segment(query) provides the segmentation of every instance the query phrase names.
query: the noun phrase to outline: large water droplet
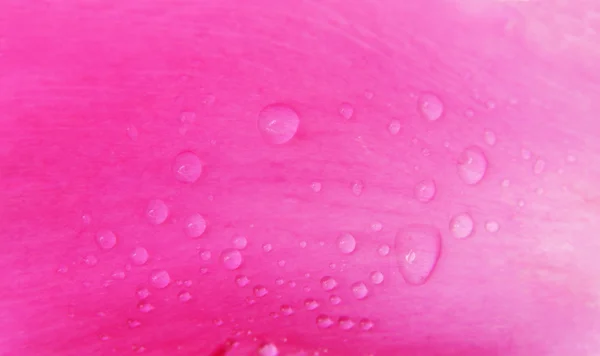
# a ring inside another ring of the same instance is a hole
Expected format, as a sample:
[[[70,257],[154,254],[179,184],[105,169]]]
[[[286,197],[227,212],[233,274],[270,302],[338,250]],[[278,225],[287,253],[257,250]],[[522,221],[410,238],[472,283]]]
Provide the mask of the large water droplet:
[[[233,270],[239,268],[242,263],[243,259],[241,254],[238,250],[234,249],[227,249],[222,252],[221,257],[222,262],[226,269]]]
[[[320,306],[319,302],[314,299],[309,298],[304,301],[305,308],[310,311],[310,310],[314,310]]]
[[[146,214],[148,221],[152,224],[158,225],[163,223],[167,218],[169,214],[169,210],[166,204],[163,200],[155,199],[150,201],[146,210]]]
[[[419,110],[422,116],[426,119],[430,121],[435,121],[439,119],[442,115],[444,111],[444,106],[440,98],[434,94],[430,93],[424,93],[419,97],[418,104]]]
[[[130,256],[132,261],[135,265],[142,265],[146,263],[149,257],[148,251],[143,247],[136,247],[132,252]]]
[[[341,330],[349,330],[353,328],[355,324],[355,323],[353,320],[346,316],[340,316],[338,320],[338,324]]]
[[[258,128],[264,140],[269,143],[274,144],[284,144],[291,140],[295,135],[298,129],[300,120],[298,115],[291,107],[281,104],[273,104],[264,108],[258,115]]]
[[[426,179],[416,184],[414,188],[414,195],[416,199],[422,202],[426,203],[430,201],[435,197],[436,191],[436,186],[435,181],[430,179]]]
[[[96,237],[96,241],[97,243],[102,249],[107,250],[111,249],[116,246],[117,239],[115,234],[110,230],[101,230],[97,232]]]
[[[351,286],[352,292],[355,298],[360,299],[358,300],[364,299],[367,297],[369,292],[367,286],[362,282],[356,282]]]
[[[277,356],[279,355],[279,351],[275,344],[271,343],[267,343],[259,347],[258,351],[257,351],[259,356]]]
[[[372,273],[371,271],[370,278],[372,283],[377,285],[381,284],[384,280],[384,276],[382,272],[378,271],[373,271]]]
[[[354,113],[354,109],[352,105],[348,103],[342,103],[339,108],[339,112],[342,117],[347,120],[349,120],[353,117]]]
[[[188,183],[192,183],[196,182],[201,175],[203,169],[201,160],[197,155],[191,152],[183,152],[175,157],[173,167],[173,171],[177,180],[181,182]]]
[[[354,236],[349,233],[344,233],[338,237],[338,241],[337,241],[340,251],[345,254],[349,254],[353,252],[355,250],[356,246],[356,241],[354,237]]]
[[[194,213],[186,219],[185,224],[185,231],[187,236],[191,238],[198,238],[205,232],[207,225],[206,221],[203,216],[198,213]]]
[[[398,231],[395,240],[395,245],[398,267],[404,279],[408,284],[415,285],[419,285],[425,283],[434,269],[440,256],[441,248],[441,239],[439,230],[429,225],[410,225]]]
[[[472,234],[474,227],[474,223],[472,217],[467,213],[461,213],[456,215],[451,219],[450,224],[450,230],[453,236],[460,239],[468,237]]]
[[[322,314],[318,316],[317,315],[316,322],[318,327],[322,329],[325,329],[331,327],[334,323],[333,319],[326,315]]]
[[[165,270],[156,270],[151,272],[150,278],[150,284],[156,288],[162,289],[165,288],[170,284],[171,280],[169,273]]]
[[[326,276],[321,279],[321,284],[322,288],[326,291],[330,291],[334,289],[338,284],[336,280],[332,277],[330,276]]]
[[[469,146],[459,156],[457,162],[458,174],[462,181],[470,185],[478,184],[483,178],[486,172],[488,163],[485,155],[482,149],[476,146]]]

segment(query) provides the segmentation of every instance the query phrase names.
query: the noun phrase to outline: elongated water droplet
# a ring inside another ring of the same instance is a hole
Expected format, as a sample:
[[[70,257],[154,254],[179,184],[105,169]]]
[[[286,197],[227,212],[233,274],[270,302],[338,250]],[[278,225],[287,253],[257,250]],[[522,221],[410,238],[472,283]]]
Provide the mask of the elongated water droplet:
[[[300,121],[298,114],[289,106],[281,104],[273,104],[265,107],[258,115],[258,128],[264,140],[271,144],[284,144],[291,140],[295,135],[298,129]]]
[[[183,152],[176,156],[173,166],[173,172],[177,180],[181,182],[188,183],[193,183],[197,181],[201,175],[203,170],[202,163],[200,159],[195,153],[189,152]]]
[[[472,185],[479,183],[483,178],[486,172],[488,163],[487,159],[482,149],[476,146],[469,146],[459,155],[457,162],[458,174],[462,181],[467,184]]]
[[[337,281],[332,277],[330,276],[326,276],[321,279],[321,284],[322,288],[326,291],[330,291],[334,289],[337,285]]]
[[[207,225],[206,221],[203,216],[198,213],[194,213],[188,217],[185,221],[185,231],[187,236],[191,238],[199,238],[205,232]]]
[[[148,205],[146,210],[146,214],[148,221],[152,224],[158,225],[163,223],[167,218],[169,214],[169,210],[166,204],[163,200],[155,199],[150,201]]]
[[[110,230],[101,230],[97,232],[96,237],[96,241],[101,248],[105,250],[108,250],[114,248],[116,244],[117,240],[116,235]]]
[[[441,237],[438,229],[428,225],[410,225],[398,231],[395,238],[395,245],[398,267],[402,276],[407,283],[413,285],[419,285],[425,283],[431,274],[435,267],[439,258],[441,250]]]
[[[168,272],[164,270],[156,270],[151,273],[150,278],[150,284],[156,288],[162,289],[165,288],[169,285],[171,281],[170,276]]]
[[[439,119],[442,115],[444,111],[444,105],[439,97],[434,94],[430,93],[423,93],[420,97],[418,103],[419,110],[422,116],[426,119],[430,121],[435,121]]]
[[[450,230],[453,236],[460,239],[468,237],[472,234],[474,227],[474,223],[472,217],[467,213],[461,213],[456,215],[451,219],[450,224]]]
[[[356,247],[356,241],[353,235],[352,235],[348,233],[344,233],[338,237],[338,247],[342,253],[347,254],[353,253]]]
[[[538,175],[542,173],[544,169],[546,164],[544,160],[542,159],[537,159],[533,167],[534,174]]]
[[[222,262],[226,269],[230,270],[234,270],[238,268],[239,268],[242,263],[243,259],[241,254],[238,250],[234,249],[227,249],[222,252],[221,257]]]
[[[326,329],[332,326],[334,323],[333,319],[326,315],[322,314],[318,316],[317,315],[316,322],[318,327],[322,329]]]
[[[365,299],[368,295],[369,292],[367,286],[362,282],[355,282],[351,287],[354,297],[360,300]]]
[[[132,262],[136,265],[144,265],[147,261],[149,257],[148,251],[143,247],[137,247],[132,251],[131,256],[131,258]]]
[[[430,179],[426,179],[416,184],[414,188],[414,195],[416,199],[422,202],[426,203],[431,201],[435,197],[436,191],[436,186],[435,181]]]

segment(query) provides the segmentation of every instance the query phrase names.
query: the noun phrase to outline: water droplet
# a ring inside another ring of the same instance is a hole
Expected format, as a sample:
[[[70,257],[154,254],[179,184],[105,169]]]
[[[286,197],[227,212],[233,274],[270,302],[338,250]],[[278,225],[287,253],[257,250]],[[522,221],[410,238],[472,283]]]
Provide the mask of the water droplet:
[[[430,121],[435,121],[439,119],[442,115],[444,111],[444,106],[440,98],[434,94],[430,93],[425,93],[420,96],[418,103],[418,106],[421,114],[424,118]]]
[[[279,354],[278,348],[272,343],[268,343],[259,347],[258,351],[258,355],[261,356],[278,356]]]
[[[186,218],[185,223],[185,232],[188,237],[193,238],[198,238],[205,232],[207,225],[206,221],[203,216],[198,213],[195,213]]]
[[[258,128],[263,138],[267,143],[274,144],[284,144],[291,140],[295,135],[298,129],[300,121],[298,114],[291,107],[281,104],[273,104],[265,107],[258,115]]]
[[[342,117],[347,120],[349,120],[353,117],[354,113],[354,109],[352,105],[348,103],[342,103],[339,108],[339,112]]]
[[[380,222],[373,222],[371,225],[371,230],[375,232],[378,232],[382,230],[383,228],[383,224]]]
[[[300,243],[300,247],[302,248],[306,248],[307,246],[307,242],[305,241],[301,241]]]
[[[399,133],[401,129],[401,124],[399,120],[392,120],[388,125],[388,130],[390,134],[395,135]]]
[[[318,316],[317,315],[316,322],[318,327],[322,329],[325,329],[331,327],[334,323],[333,319],[326,315],[322,314]]]
[[[372,91],[366,90],[364,93],[366,99],[370,100],[374,97],[374,93]]]
[[[304,305],[306,309],[310,311],[314,310],[320,306],[319,302],[314,299],[309,298],[304,301]]]
[[[127,134],[130,139],[134,141],[136,141],[139,135],[139,133],[136,127],[132,124],[130,124],[126,129]]]
[[[275,280],[276,285],[280,286],[284,284],[284,280],[280,278],[279,278]]]
[[[374,325],[374,324],[370,319],[364,318],[362,319],[361,319],[359,323],[360,327],[363,331],[368,331],[372,329]]]
[[[204,261],[209,261],[211,259],[212,255],[212,254],[209,250],[205,250],[200,252],[200,258]]]
[[[485,130],[484,135],[484,140],[488,145],[493,146],[495,145],[497,139],[495,134],[493,131],[489,130]]]
[[[133,329],[139,327],[141,324],[141,322],[137,320],[133,319],[129,319],[128,318],[127,323],[129,327],[129,328]]]
[[[201,160],[195,153],[189,152],[183,152],[177,155],[174,161],[173,168],[173,172],[177,180],[184,183],[193,183],[197,181],[201,175],[203,169]]]
[[[140,312],[147,313],[155,309],[155,307],[151,304],[150,303],[145,301],[140,301],[142,302],[138,303],[138,309]]]
[[[472,185],[479,183],[483,178],[486,172],[488,163],[484,152],[478,146],[469,146],[459,156],[457,162],[458,166],[458,174],[462,181],[467,184]]]
[[[244,275],[238,275],[235,280],[237,285],[240,287],[244,287],[248,285],[250,281],[248,277]]]
[[[293,308],[289,305],[283,305],[280,307],[280,311],[284,316],[288,316],[293,314],[294,312]]]
[[[330,291],[337,287],[338,283],[337,282],[333,277],[329,276],[326,276],[322,278],[320,282],[322,287],[325,291]]]
[[[150,284],[156,288],[162,289],[166,287],[170,284],[171,281],[169,273],[165,270],[156,270],[151,273],[150,278]]]
[[[322,188],[322,184],[319,182],[312,182],[311,185],[311,189],[316,193],[320,192]]]
[[[112,231],[108,230],[102,230],[97,232],[96,237],[96,241],[101,248],[105,250],[108,250],[113,248],[116,244],[117,240],[116,236]]]
[[[186,291],[183,291],[179,293],[178,298],[180,301],[184,303],[190,301],[192,298],[192,296],[190,292]]]
[[[136,293],[139,299],[145,299],[149,297],[150,295],[150,291],[146,288],[139,288]]]
[[[236,236],[233,240],[233,244],[235,248],[241,250],[245,249],[247,245],[247,241],[246,237],[242,236]]]
[[[179,119],[182,124],[193,124],[196,120],[197,116],[195,112],[182,112]]]
[[[113,279],[117,280],[121,280],[125,279],[126,275],[124,271],[114,271],[112,275]]]
[[[286,265],[286,261],[284,260],[280,260],[277,262],[279,267],[284,267]]]
[[[521,155],[524,160],[529,160],[531,158],[532,154],[532,152],[530,150],[526,149],[522,149],[521,151]]]
[[[537,159],[533,167],[534,174],[538,175],[542,173],[545,167],[546,163],[543,159]]]
[[[364,184],[362,181],[358,180],[351,183],[351,187],[352,193],[356,196],[360,196],[362,193],[364,188]]]
[[[450,230],[453,236],[460,239],[468,237],[472,234],[474,227],[474,223],[472,217],[467,213],[461,213],[456,215],[451,219],[450,224]]]
[[[436,266],[441,250],[441,239],[439,231],[434,227],[426,225],[410,225],[398,231],[395,240],[395,246],[399,271],[407,283],[413,285],[419,285],[425,283]]]
[[[340,316],[338,320],[338,324],[341,330],[348,330],[352,329],[355,325],[355,323],[353,320],[346,316]]]
[[[208,273],[208,269],[209,268],[203,267],[199,269],[200,274],[204,274]]]
[[[234,249],[227,249],[222,252],[221,257],[222,262],[226,269],[230,270],[234,270],[238,268],[239,268],[242,263],[243,259],[241,254],[238,250]]]
[[[383,257],[387,256],[389,254],[390,250],[390,246],[386,244],[382,244],[378,249],[378,254]]]
[[[348,233],[343,233],[343,234],[339,236],[337,243],[339,248],[341,252],[345,254],[349,254],[353,252],[355,250],[356,246],[356,241],[353,235],[352,235]]]
[[[272,245],[268,243],[263,245],[263,251],[268,253],[268,252],[272,251]]]
[[[378,271],[374,271],[370,273],[370,278],[373,284],[379,285],[380,284],[384,281],[384,276],[382,272]]]
[[[220,326],[224,324],[223,320],[219,318],[215,318],[214,320],[213,318],[213,324],[216,326]]]
[[[256,297],[263,297],[267,295],[268,293],[268,292],[267,288],[261,285],[258,285],[254,287],[253,292]]]
[[[92,220],[92,219],[91,215],[87,214],[83,214],[81,218],[82,219],[82,223],[86,226],[90,225]]]
[[[508,179],[504,179],[501,183],[502,187],[506,188],[510,186],[510,180]]]
[[[337,295],[331,295],[329,298],[331,304],[335,305],[339,305],[341,302],[341,297]]]
[[[491,220],[493,221],[487,221],[485,225],[486,230],[491,233],[494,233],[498,231],[500,227],[498,223],[498,222]]]
[[[431,201],[435,197],[436,191],[436,186],[435,181],[430,179],[426,179],[416,184],[414,188],[414,195],[416,199],[422,202],[426,203]]]
[[[368,295],[369,292],[367,286],[362,282],[355,282],[351,287],[354,297],[360,300],[365,299]]]
[[[466,109],[464,113],[465,117],[470,118],[472,118],[473,117],[475,113],[474,114],[474,110],[470,109]]]
[[[93,255],[87,255],[84,259],[84,263],[89,266],[91,267],[97,265],[98,261],[97,257]]]
[[[163,223],[167,218],[169,214],[169,210],[166,204],[163,200],[155,199],[150,201],[148,205],[146,210],[146,214],[148,221],[152,224],[158,225]]]
[[[60,265],[57,270],[57,272],[63,274],[68,272],[68,267],[65,265]]]

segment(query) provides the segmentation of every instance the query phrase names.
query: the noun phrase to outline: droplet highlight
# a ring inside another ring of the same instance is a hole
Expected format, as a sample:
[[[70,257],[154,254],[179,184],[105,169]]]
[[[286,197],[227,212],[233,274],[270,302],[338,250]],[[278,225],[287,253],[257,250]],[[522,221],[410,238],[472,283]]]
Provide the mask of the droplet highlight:
[[[395,238],[395,250],[399,270],[404,279],[408,284],[415,285],[421,285],[427,281],[434,269],[438,261],[441,251],[441,237],[438,229],[428,225],[410,225],[398,231]]]
[[[265,107],[258,115],[258,128],[264,140],[271,144],[283,144],[289,142],[295,135],[298,129],[300,121],[298,114],[289,106],[281,104],[273,104]]]

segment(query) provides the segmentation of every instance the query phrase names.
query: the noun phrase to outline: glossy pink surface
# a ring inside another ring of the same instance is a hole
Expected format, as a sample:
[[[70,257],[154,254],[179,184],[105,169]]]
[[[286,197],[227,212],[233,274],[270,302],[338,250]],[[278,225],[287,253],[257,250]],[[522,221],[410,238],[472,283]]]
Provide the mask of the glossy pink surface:
[[[0,355],[385,355],[595,355],[600,353],[600,185],[599,105],[600,85],[599,5],[592,1],[336,1],[89,1],[5,1],[0,4],[0,333]],[[345,233],[355,237],[354,250],[338,241]],[[409,238],[401,233],[416,226],[426,229]],[[322,287],[324,276],[336,280]]]

